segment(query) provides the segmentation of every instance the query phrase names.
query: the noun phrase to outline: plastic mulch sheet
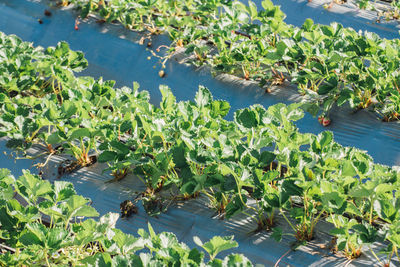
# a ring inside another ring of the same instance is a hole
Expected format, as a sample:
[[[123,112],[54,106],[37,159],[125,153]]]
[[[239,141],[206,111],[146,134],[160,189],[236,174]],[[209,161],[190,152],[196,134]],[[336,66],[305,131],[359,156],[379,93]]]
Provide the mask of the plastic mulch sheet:
[[[8,34],[16,34],[24,40],[46,47],[63,40],[67,41],[73,50],[82,50],[89,62],[89,68],[81,74],[116,80],[118,86],[131,85],[133,81],[138,81],[142,88],[149,91],[152,98],[152,103],[157,104],[161,98],[158,88],[159,84],[166,84],[171,87],[178,100],[192,100],[199,84],[206,86],[212,91],[214,98],[227,100],[231,105],[230,119],[234,110],[258,103],[266,107],[281,102],[288,103],[298,100],[300,96],[296,94],[296,88],[289,86],[276,88],[271,94],[267,94],[255,84],[239,80],[227,75],[212,76],[206,68],[198,69],[178,63],[179,57],[169,61],[166,67],[166,77],[162,79],[158,75],[159,66],[154,58],[147,60],[151,53],[137,43],[141,36],[118,25],[98,25],[92,18],[80,24],[78,32],[74,30],[75,15],[69,10],[50,9],[53,14],[50,18],[43,15],[48,2],[21,0],[0,0],[0,30]],[[157,231],[170,231],[175,233],[182,242],[194,247],[192,237],[196,235],[205,241],[215,235],[234,235],[240,247],[232,251],[243,253],[255,263],[271,266],[290,249],[290,243],[295,239],[286,236],[280,244],[267,237],[269,233],[250,234],[256,225],[240,215],[229,220],[220,220],[212,216],[214,212],[206,207],[206,199],[200,198],[169,207],[168,212],[157,217],[148,217],[139,203],[139,213],[128,219],[119,220],[117,227],[128,233],[136,233],[138,228],[145,228],[148,220]],[[332,112],[333,125],[324,129],[316,119],[307,114],[297,124],[301,131],[317,133],[327,129],[334,132],[335,140],[341,144],[366,150],[379,163],[390,165],[400,165],[400,123],[384,123],[378,120],[375,114],[364,111],[355,113],[348,110]],[[70,175],[65,175],[61,179],[73,182],[78,193],[91,198],[94,206],[101,214],[108,212],[119,212],[119,203],[127,199],[132,199],[137,191],[141,189],[140,181],[131,175],[117,183],[104,183],[111,177],[101,174],[101,167],[97,164],[91,167],[82,169]],[[357,29],[361,28],[376,32],[383,37],[395,38],[397,34],[396,26],[392,24],[385,24],[382,29],[373,25],[369,27],[363,26],[363,20],[369,20],[363,16],[354,16],[354,13],[339,12],[341,7],[326,11],[314,1],[310,3],[290,0],[283,0],[278,2],[288,15],[287,22],[301,25],[305,18],[311,17],[317,22],[326,23],[337,21]],[[330,242],[328,234],[330,225],[322,222],[319,226],[317,238],[308,245],[288,254],[281,260],[281,265],[307,266],[341,266],[347,261],[343,258],[338,258],[322,247]],[[30,160],[15,160],[0,152],[0,168],[10,168],[16,176],[20,174],[22,169],[35,169]],[[63,159],[54,157],[44,177],[51,180],[57,178],[56,162]],[[370,266],[375,263],[367,252],[363,257],[351,264],[358,266]],[[162,36],[153,41],[153,47],[166,42],[166,38]],[[0,138],[0,151],[11,152],[5,148],[5,140]],[[39,18],[43,20],[43,24],[37,23]]]

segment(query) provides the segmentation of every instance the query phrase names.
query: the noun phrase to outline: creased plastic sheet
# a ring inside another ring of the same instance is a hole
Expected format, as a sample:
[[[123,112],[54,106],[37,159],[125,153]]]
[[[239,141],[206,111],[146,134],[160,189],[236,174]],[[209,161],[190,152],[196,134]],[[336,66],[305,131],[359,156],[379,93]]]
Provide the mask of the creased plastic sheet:
[[[53,14],[50,18],[43,15],[44,10],[48,7],[44,1],[13,0],[0,0],[0,30],[8,34],[16,34],[23,39],[45,47],[55,45],[58,41],[65,40],[69,43],[72,49],[84,51],[90,67],[82,74],[116,80],[118,86],[126,85],[131,86],[133,81],[138,81],[142,88],[149,91],[152,98],[151,102],[157,105],[162,97],[158,89],[159,84],[168,84],[179,101],[193,99],[199,85],[204,85],[211,90],[215,98],[229,101],[231,105],[230,119],[235,110],[257,103],[266,107],[279,102],[289,103],[299,98],[294,87],[290,86],[278,87],[270,94],[266,94],[258,85],[233,78],[228,75],[220,75],[214,78],[207,69],[196,69],[171,60],[166,64],[166,78],[159,78],[158,73],[160,66],[154,58],[147,60],[151,53],[137,43],[140,36],[117,25],[98,25],[93,19],[89,19],[87,23],[80,23],[78,32],[74,30],[74,23],[76,15],[67,10],[51,9]],[[324,130],[332,130],[336,141],[343,145],[356,147],[367,151],[379,163],[390,165],[400,165],[400,126],[398,122],[387,123],[379,121],[374,113],[366,111],[354,113],[349,110],[331,112],[332,125],[326,128],[322,127],[315,118],[308,114],[297,124],[302,132],[318,133]],[[153,48],[168,41],[164,35],[153,40]],[[43,24],[36,22],[41,17]]]
[[[227,220],[216,218],[213,210],[207,207],[207,199],[203,195],[199,198],[171,205],[168,211],[156,217],[151,217],[146,214],[140,202],[137,204],[139,212],[127,219],[119,219],[116,227],[127,233],[136,234],[139,228],[147,229],[147,225],[149,221],[156,232],[168,231],[176,234],[180,241],[192,247],[196,246],[193,241],[193,236],[197,236],[203,241],[211,239],[214,235],[234,235],[239,247],[220,254],[221,258],[228,253],[242,253],[254,263],[266,266],[273,266],[277,260],[287,252],[290,251],[280,262],[279,266],[342,266],[346,264],[347,259],[332,254],[328,248],[332,237],[327,234],[332,226],[322,221],[316,226],[316,239],[295,251],[291,251],[291,244],[295,239],[291,236],[285,235],[280,243],[275,242],[267,232],[252,233],[256,227],[255,223],[243,215],[239,215]],[[112,176],[100,173],[104,166],[97,164],[90,167],[81,169],[71,174],[58,178],[57,167],[65,158],[53,156],[46,167],[42,169],[42,177],[51,181],[58,180],[68,181],[73,183],[78,194],[91,198],[93,207],[102,215],[111,212],[119,213],[119,204],[125,200],[132,199],[137,195],[137,191],[143,191],[144,187],[140,180],[133,175],[129,175],[119,182],[107,183]],[[0,150],[7,153],[0,153],[0,168],[9,168],[17,178],[22,173],[22,169],[30,169],[34,174],[39,171],[32,165],[38,161],[43,161],[43,158],[39,158],[35,161],[27,160],[15,160],[10,156],[11,151],[6,148],[6,139],[2,138],[0,142]],[[362,257],[353,262],[349,266],[365,267],[378,264],[367,249]],[[287,233],[292,232],[285,223],[283,218],[278,217],[277,221],[279,226]],[[43,152],[39,147],[28,151],[32,157]]]

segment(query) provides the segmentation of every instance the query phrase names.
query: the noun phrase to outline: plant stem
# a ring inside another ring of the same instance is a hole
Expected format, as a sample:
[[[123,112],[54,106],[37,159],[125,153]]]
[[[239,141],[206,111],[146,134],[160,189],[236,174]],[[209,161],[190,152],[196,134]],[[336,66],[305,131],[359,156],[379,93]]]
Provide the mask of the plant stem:
[[[375,253],[372,249],[370,245],[369,248],[370,251],[377,260],[378,260],[379,264],[383,266],[383,264],[380,259],[379,259]]]
[[[256,218],[257,216],[256,215],[252,215],[244,211],[242,211],[242,213],[254,220],[257,224],[258,223],[258,219]]]
[[[45,260],[48,267],[52,267],[51,266],[48,260],[47,253],[47,249],[45,249],[44,252]]]
[[[320,217],[325,211],[323,208],[321,211],[313,221],[312,219],[311,226],[311,230],[312,232],[315,225],[318,221]]]
[[[284,213],[282,209],[280,209],[280,211],[282,215],[287,222],[290,226],[295,232],[297,231],[296,227],[293,226],[293,225],[288,219]]]
[[[371,206],[370,210],[369,219],[369,224],[372,224],[372,220],[373,208],[373,199],[371,199],[370,202],[370,206]]]
[[[391,252],[390,255],[390,256],[388,260],[388,261],[389,266],[392,259],[393,254],[394,256],[394,251],[395,247],[393,247]]]

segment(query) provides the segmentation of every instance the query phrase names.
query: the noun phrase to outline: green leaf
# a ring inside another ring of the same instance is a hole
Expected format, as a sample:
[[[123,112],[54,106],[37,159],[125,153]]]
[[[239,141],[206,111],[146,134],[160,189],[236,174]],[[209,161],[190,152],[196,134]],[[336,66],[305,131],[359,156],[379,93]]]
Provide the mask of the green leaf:
[[[127,234],[123,233],[121,230],[117,229],[112,229],[115,234],[113,237],[113,241],[115,241],[120,249],[120,252],[125,255],[129,253],[133,253],[144,248],[144,240],[136,238],[134,236]]]
[[[383,183],[376,186],[375,190],[376,194],[381,194],[390,193],[394,190],[396,190],[396,187],[394,185],[390,184]]]
[[[34,245],[38,245],[44,247],[44,242],[41,241],[41,240],[35,233],[31,232],[27,232],[22,234],[21,235],[19,238],[19,242],[26,246]]]
[[[262,7],[267,11],[268,11],[274,8],[275,7],[272,1],[270,0],[263,0],[261,3]]]
[[[70,51],[68,43],[64,41],[60,42],[59,42],[54,50],[54,56],[58,58],[62,58],[61,57],[66,55]]]
[[[248,11],[248,13],[249,13],[252,20],[256,19],[258,15],[257,8],[256,4],[253,1],[249,0],[248,2],[248,6],[246,7]]]
[[[117,156],[117,153],[113,151],[103,151],[98,157],[98,162],[102,163],[107,162],[111,162],[115,160]]]
[[[121,154],[126,155],[129,153],[130,153],[130,147],[124,144],[123,143],[116,140],[112,140],[110,143],[111,146]]]
[[[72,183],[63,181],[54,181],[54,187],[55,199],[57,202],[66,200],[73,195],[77,193],[76,192],[74,188]]]
[[[86,266],[95,267],[101,266],[104,267],[111,267],[113,262],[111,257],[110,254],[106,253],[102,252],[104,253],[98,253],[94,255],[86,257],[80,261],[80,262]]]
[[[245,207],[239,196],[237,196],[231,201],[230,201],[226,207],[226,217],[229,218],[241,212],[245,209]],[[246,202],[246,200],[245,196],[242,196],[244,202]]]
[[[55,121],[57,120],[59,115],[57,111],[55,109],[51,108],[49,108],[44,114],[44,115],[50,122]]]
[[[62,140],[58,133],[59,132],[55,132],[50,135],[49,135],[47,139],[47,143],[53,145],[60,143]]]
[[[258,123],[256,113],[253,111],[247,108],[243,109],[241,109],[236,111],[234,115],[235,122],[237,123],[240,128],[245,129],[249,129],[255,127],[257,127]]]
[[[162,95],[162,101],[160,105],[161,108],[165,111],[170,111],[174,110],[176,103],[176,99],[171,90],[168,86],[162,85],[160,85],[159,89]]]
[[[273,152],[267,151],[263,151],[260,156],[259,161],[262,165],[263,166],[268,166],[274,159],[275,161],[276,156]]]
[[[70,217],[84,216],[85,217],[95,217],[99,216],[98,212],[92,207],[85,205],[90,201],[82,196],[76,195],[74,195],[68,199],[66,203],[67,212],[67,216]]]
[[[182,141],[178,141],[177,143],[171,150],[173,157],[173,161],[176,167],[181,168],[185,167],[187,165],[185,155],[185,146],[183,142]]]
[[[37,244],[35,245],[45,246],[47,232],[48,232],[46,227],[42,224],[36,223],[31,223],[33,224],[28,224],[26,225],[27,233],[23,235],[22,240],[20,240],[25,246]]]
[[[308,20],[307,18],[302,26],[302,30],[303,29],[307,31],[311,31],[313,27],[314,23],[312,19],[308,18]]]
[[[344,176],[355,177],[353,176],[357,175],[356,169],[354,167],[352,163],[353,162],[349,160],[345,160],[342,167],[342,172],[340,173]]]
[[[285,192],[290,196],[302,196],[303,194],[303,189],[295,184],[295,180],[291,180],[287,179],[282,183],[282,187]]]
[[[340,194],[337,192],[324,192],[321,197],[322,199],[322,201],[325,207],[332,211],[336,213],[343,213],[346,208],[346,198],[345,196]]]
[[[247,259],[244,255],[240,254],[232,254],[227,256],[226,256],[224,260],[224,266],[238,266],[249,267],[253,266],[249,259]]]
[[[287,114],[285,114],[287,119],[291,121],[297,121],[304,117],[304,113],[299,107],[302,105],[298,103],[293,103],[287,106]]]
[[[320,110],[320,106],[316,102],[312,101],[313,102],[304,102],[301,107],[303,109],[309,113],[314,117],[317,115]]]
[[[151,238],[156,238],[157,236],[153,228],[150,223],[149,221],[148,223],[148,230]]]
[[[86,137],[91,137],[90,130],[86,128],[79,128],[74,130],[73,130],[68,139],[69,140],[71,141],[76,139],[80,139]]]
[[[67,237],[69,233],[67,230],[61,227],[54,227],[56,228],[49,229],[49,232],[47,238],[47,247],[53,249],[51,250],[55,251],[61,248],[61,244],[65,242]]]
[[[31,200],[35,201],[38,197],[47,195],[53,191],[50,183],[47,181],[40,180],[37,176],[32,175],[29,171],[25,170],[23,170],[23,176],[22,176],[18,179],[18,183],[22,185],[25,188],[21,188],[21,191],[24,192],[28,193],[27,197],[32,197],[33,199]]]
[[[195,101],[198,107],[204,107],[210,104],[211,104],[212,98],[211,92],[207,88],[203,86],[199,86],[199,89],[195,96]]]
[[[321,146],[321,148],[323,148],[327,146],[333,142],[333,133],[329,131],[325,131],[321,133],[320,133],[317,138]]]
[[[88,206],[84,206],[80,208],[79,208],[73,213],[73,217],[98,217],[99,215],[99,214],[94,207]]]
[[[80,17],[83,19],[87,17],[90,11],[90,9],[92,4],[91,2],[93,1],[89,0],[89,2],[85,5],[82,7]]]
[[[362,186],[352,189],[349,193],[349,195],[356,198],[367,198],[371,195],[371,191],[366,189],[366,188]]]
[[[215,236],[210,240],[207,242],[203,244],[199,237],[194,236],[194,242],[199,246],[206,250],[209,255],[211,260],[212,260],[221,252],[238,246],[237,242],[233,240],[234,236],[219,237],[221,236]]]
[[[274,227],[273,230],[273,234],[272,232],[271,238],[273,238],[276,242],[280,242],[282,239],[283,233],[282,229],[278,227]]]
[[[64,101],[61,108],[63,117],[65,118],[69,118],[74,114],[76,113],[78,109],[74,102],[70,101]]]
[[[12,185],[15,181],[13,177],[11,175],[9,170],[5,169],[0,169],[0,204],[2,200],[7,202],[13,198],[14,196],[14,190]]]
[[[217,100],[212,102],[211,111],[212,116],[215,118],[215,117],[219,117],[223,118],[224,117],[228,114],[230,109],[230,105],[228,102],[219,100]]]

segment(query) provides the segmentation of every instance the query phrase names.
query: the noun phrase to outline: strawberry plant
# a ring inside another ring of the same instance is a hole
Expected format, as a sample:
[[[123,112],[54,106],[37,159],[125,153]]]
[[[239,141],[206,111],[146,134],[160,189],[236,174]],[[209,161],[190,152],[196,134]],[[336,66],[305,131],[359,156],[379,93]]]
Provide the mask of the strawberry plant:
[[[395,255],[398,259],[399,257],[398,249],[399,247],[399,225],[398,221],[391,224],[390,223],[389,228],[387,232],[386,239],[386,240],[390,242],[390,243],[386,248],[380,249],[382,250],[378,252],[387,255],[386,259],[387,260],[382,262],[371,249],[372,252],[375,257],[378,258],[378,262],[384,266],[390,266],[391,263]]]
[[[293,207],[291,210],[291,215],[298,223],[295,225],[290,224],[295,232],[295,238],[300,242],[313,240],[315,227],[318,222],[321,218],[325,211],[322,204],[319,200],[321,193],[315,185],[315,181],[306,181],[301,184],[296,185],[287,180],[287,182],[285,181],[282,186],[286,193],[292,196],[301,196],[303,203],[302,207]]]
[[[75,193],[72,183],[57,181],[52,184],[26,171],[16,180],[7,169],[0,169],[0,208],[2,215],[0,219],[1,224],[2,248],[8,248],[0,254],[0,264],[5,266],[16,265],[41,265],[45,266],[64,265],[80,265],[107,264],[111,266],[118,266],[122,263],[127,264],[138,265],[152,264],[157,265],[190,264],[196,266],[213,266],[217,264],[253,266],[245,256],[238,254],[232,254],[222,259],[217,258],[218,253],[238,246],[232,237],[222,237],[216,236],[203,244],[198,237],[194,237],[195,242],[209,253],[210,257],[209,263],[205,259],[204,254],[196,248],[190,249],[187,245],[180,243],[175,235],[171,233],[165,233],[156,234],[149,223],[147,231],[139,228],[137,237],[124,233],[115,227],[118,218],[118,214],[109,213],[96,220],[88,218],[98,216],[97,210],[88,205],[89,200]],[[27,202],[23,205],[13,196],[17,193]],[[49,220],[44,221],[43,215],[48,216]]]
[[[255,171],[254,182],[256,186],[253,192],[250,193],[250,196],[257,200],[257,216],[258,214],[257,222],[258,226],[257,230],[260,231],[265,229],[270,230],[274,227],[276,223],[275,216],[275,212],[283,208],[285,204],[289,197],[288,195],[285,195],[277,185],[277,180],[279,173],[277,170],[264,172],[259,169]]]
[[[362,250],[363,243],[358,233],[352,230],[353,227],[357,225],[357,221],[354,219],[349,219],[343,216],[339,215],[334,215],[328,220],[334,224],[336,228],[331,231],[331,234],[335,235],[335,239],[336,249],[343,251],[345,256],[350,259],[354,259],[360,257]]]

